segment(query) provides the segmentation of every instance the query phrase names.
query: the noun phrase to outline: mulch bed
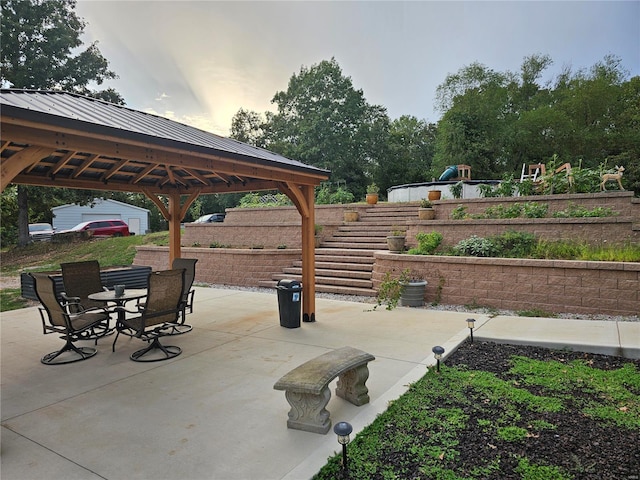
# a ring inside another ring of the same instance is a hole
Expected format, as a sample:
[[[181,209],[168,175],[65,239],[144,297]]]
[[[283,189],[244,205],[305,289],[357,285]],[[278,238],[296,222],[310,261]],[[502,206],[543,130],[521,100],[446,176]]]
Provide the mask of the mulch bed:
[[[467,447],[460,449],[459,464],[478,465],[482,460],[500,455],[500,473],[485,477],[489,479],[522,479],[520,474],[504,474],[515,470],[518,457],[525,456],[535,463],[558,466],[578,479],[601,479],[623,480],[640,479],[640,432],[605,424],[579,412],[566,413],[546,413],[545,420],[557,426],[555,430],[543,431],[535,438],[529,438],[524,446],[516,442],[502,442],[498,445],[487,437],[487,433],[470,421],[461,443]],[[634,363],[640,371],[640,360],[577,352],[557,351],[532,346],[512,345],[502,345],[489,342],[476,342],[472,344],[467,342],[445,360],[447,366],[466,365],[471,370],[482,370],[490,372],[508,381],[509,360],[513,355],[524,356],[542,361],[553,360],[566,363],[576,360],[587,361],[591,367],[603,370],[620,369],[625,363]],[[587,389],[576,389],[570,393],[574,398],[579,396],[586,397],[590,395]],[[499,407],[491,414],[498,418],[502,413]],[[640,390],[632,393],[640,395]]]

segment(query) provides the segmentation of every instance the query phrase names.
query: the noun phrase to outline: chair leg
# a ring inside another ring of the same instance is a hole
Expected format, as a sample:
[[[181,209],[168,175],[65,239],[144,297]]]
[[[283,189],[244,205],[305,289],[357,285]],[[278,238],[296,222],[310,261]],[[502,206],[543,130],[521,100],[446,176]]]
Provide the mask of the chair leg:
[[[112,347],[112,352],[115,352],[115,345],[119,337],[121,331],[117,330],[116,335],[113,342]]]
[[[165,346],[161,344],[158,337],[155,337],[148,347],[137,351],[130,355],[130,359],[134,361],[143,362],[152,362],[161,361],[176,357],[182,353],[181,348],[176,346]],[[164,355],[164,357],[156,358],[142,358],[152,351],[161,351]]]
[[[72,363],[88,359],[97,354],[97,349],[90,347],[76,347],[68,337],[65,344],[61,350],[47,354],[41,359],[41,363],[48,365],[58,365]],[[71,359],[55,361],[59,356],[66,352],[75,352],[78,356],[71,357]]]

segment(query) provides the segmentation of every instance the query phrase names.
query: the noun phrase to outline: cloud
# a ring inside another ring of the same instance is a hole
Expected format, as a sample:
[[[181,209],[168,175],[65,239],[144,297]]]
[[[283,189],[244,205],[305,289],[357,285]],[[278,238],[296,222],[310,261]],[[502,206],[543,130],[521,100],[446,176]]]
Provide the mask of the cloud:
[[[286,90],[289,79],[304,66],[310,66],[335,56],[345,75],[351,77],[355,88],[362,89],[368,102],[386,107],[391,119],[406,114],[435,122],[439,116],[432,107],[437,86],[450,74],[476,60],[497,71],[518,71],[524,57],[537,53],[549,54],[555,63],[547,77],[569,63],[576,69],[589,67],[609,53],[619,55],[633,75],[640,75],[640,2],[597,1],[543,2],[408,1],[304,2],[218,2],[208,1],[136,2],[92,2],[81,0],[77,6],[78,14],[87,20],[87,42],[99,40],[98,46],[120,78],[107,84],[121,93],[132,108],[174,112],[175,117],[227,136],[233,115],[241,108],[262,113],[275,107],[270,102],[277,91]]]

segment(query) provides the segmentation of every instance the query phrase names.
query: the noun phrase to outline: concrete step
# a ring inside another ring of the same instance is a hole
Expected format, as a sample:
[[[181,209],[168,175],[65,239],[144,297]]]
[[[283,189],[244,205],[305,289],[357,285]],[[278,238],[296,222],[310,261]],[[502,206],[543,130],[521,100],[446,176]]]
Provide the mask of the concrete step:
[[[330,241],[323,241],[322,244],[323,247],[333,247],[341,249],[347,249],[351,248],[366,249],[374,251],[377,250],[388,250],[388,247],[386,241],[382,242],[382,241],[375,242],[376,239],[369,239],[369,243],[352,242]]]
[[[316,292],[346,295],[354,295],[361,296],[376,297],[377,292],[371,288],[363,288],[334,285],[316,285]],[[271,281],[260,281],[259,286],[263,288],[273,288],[275,290],[277,283],[276,279]]]
[[[336,241],[340,242],[353,243],[360,243],[358,242],[370,243],[373,241],[378,241],[382,238],[386,238],[387,232],[383,236],[363,233],[358,235],[357,232],[344,232],[339,235],[335,235],[330,239],[323,241],[322,244],[329,244]]]
[[[336,277],[324,277],[316,275],[316,287],[323,285],[331,285],[347,287],[352,287],[364,289],[372,289],[372,280],[355,279]],[[283,274],[275,274],[273,278],[276,282],[282,279],[290,279],[302,281],[302,276],[294,274]]]
[[[317,273],[318,269],[334,270],[338,270],[363,271],[371,272],[373,269],[373,262],[361,263],[351,263],[335,262],[319,261],[316,259],[315,265]],[[303,262],[298,261],[293,264],[294,267],[301,267]]]
[[[371,280],[371,271],[365,271],[333,269],[316,269],[316,278],[345,278],[363,280]],[[301,278],[303,268],[295,266],[293,267],[288,267],[283,269],[283,273],[289,276],[294,275],[299,275]]]
[[[372,269],[374,262],[373,257],[354,257],[336,256],[326,255],[320,257],[316,256],[316,265],[340,265],[342,268],[349,269],[352,264],[354,269]],[[294,262],[295,265],[302,262]],[[357,265],[360,268],[356,268]]]
[[[347,257],[368,257],[373,261],[373,253],[370,249],[354,248],[319,248],[315,250],[316,259],[320,256],[325,255]]]

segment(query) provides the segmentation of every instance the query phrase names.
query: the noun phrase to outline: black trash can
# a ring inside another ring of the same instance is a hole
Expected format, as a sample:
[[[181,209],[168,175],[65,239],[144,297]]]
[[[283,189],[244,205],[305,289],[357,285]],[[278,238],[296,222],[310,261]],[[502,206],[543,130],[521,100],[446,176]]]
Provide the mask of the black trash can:
[[[280,325],[287,328],[300,328],[302,284],[298,281],[289,279],[283,279],[278,282],[277,287],[278,303],[279,307]]]

